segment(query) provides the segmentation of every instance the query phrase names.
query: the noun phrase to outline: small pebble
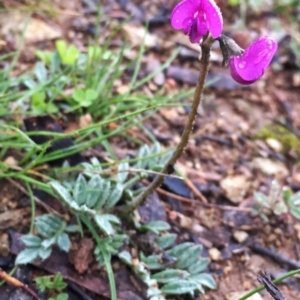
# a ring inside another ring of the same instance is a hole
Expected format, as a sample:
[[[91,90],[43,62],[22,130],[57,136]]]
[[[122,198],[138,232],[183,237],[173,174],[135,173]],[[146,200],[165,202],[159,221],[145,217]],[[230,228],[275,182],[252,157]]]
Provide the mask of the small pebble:
[[[270,148],[271,148],[275,151],[277,152],[281,152],[282,150],[282,144],[277,140],[272,138],[268,138],[267,137],[266,142]]]
[[[279,228],[275,228],[274,231],[275,234],[281,236],[283,235],[283,233],[281,229]]]
[[[267,237],[267,241],[270,243],[276,241],[277,240],[277,236],[274,234],[272,234]]]
[[[252,286],[250,281],[244,281],[243,283],[243,287],[245,290],[249,290],[253,287]]]
[[[243,231],[235,231],[233,234],[234,239],[239,243],[241,244],[242,243],[246,241],[248,237],[249,236],[247,232]]]
[[[210,257],[212,261],[219,261],[221,258],[221,252],[216,248],[212,248],[208,250],[209,256]]]

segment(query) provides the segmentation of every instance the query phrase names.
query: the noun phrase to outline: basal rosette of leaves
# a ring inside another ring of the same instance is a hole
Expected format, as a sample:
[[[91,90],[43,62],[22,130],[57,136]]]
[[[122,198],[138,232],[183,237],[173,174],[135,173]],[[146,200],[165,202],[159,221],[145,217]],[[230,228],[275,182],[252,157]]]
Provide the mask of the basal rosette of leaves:
[[[132,189],[132,185],[141,178],[149,175],[145,170],[155,170],[161,168],[170,155],[170,153],[161,154],[159,143],[149,147],[148,145],[142,146],[138,152],[136,162],[130,163],[125,161],[119,164],[117,170],[117,175],[113,177],[108,176],[110,169],[103,169],[97,158],[92,158],[90,163],[83,163],[81,172],[74,171],[60,174],[60,181],[53,181],[49,183],[56,195],[81,222],[77,224],[67,224],[61,217],[51,214],[43,215],[35,218],[36,235],[32,234],[23,235],[21,239],[26,247],[17,257],[16,264],[25,264],[37,259],[45,260],[51,255],[54,244],[67,253],[71,246],[70,235],[76,231],[82,231],[82,224],[86,224],[96,241],[96,246],[94,252],[95,257],[101,267],[107,264],[106,257],[110,260],[112,256],[117,256],[124,262],[129,265],[136,274],[149,286],[148,295],[151,300],[165,299],[167,295],[204,293],[204,287],[215,288],[216,284],[212,276],[203,272],[207,267],[209,260],[201,258],[202,247],[193,243],[186,243],[178,245],[170,249],[175,243],[177,235],[169,232],[171,226],[163,221],[153,221],[147,224],[140,224],[134,220],[134,214],[131,215],[133,228],[141,232],[150,232],[156,235],[156,242],[161,251],[171,260],[166,264],[161,262],[161,254],[154,254],[146,257],[143,252],[139,252],[140,262],[138,266],[132,265],[132,258],[129,252],[120,251],[125,242],[129,243],[130,237],[122,229],[122,219],[109,211],[121,202],[130,202],[135,194],[140,192]],[[137,177],[129,173],[132,168],[140,171]],[[65,162],[64,166],[67,170],[70,166]],[[101,231],[101,237],[94,234]]]

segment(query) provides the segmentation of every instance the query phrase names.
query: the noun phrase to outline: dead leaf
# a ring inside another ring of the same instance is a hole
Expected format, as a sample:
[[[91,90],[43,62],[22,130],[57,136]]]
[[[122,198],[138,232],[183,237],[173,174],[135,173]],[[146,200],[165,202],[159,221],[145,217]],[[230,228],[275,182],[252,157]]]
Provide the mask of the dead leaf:
[[[70,251],[69,255],[69,259],[70,261],[78,272],[80,274],[84,273],[88,268],[93,259],[93,255],[94,243],[92,239],[87,238],[83,238],[80,242],[79,244],[79,248],[75,250]]]
[[[13,227],[21,223],[22,223],[25,218],[29,213],[30,212],[30,208],[20,208],[22,209],[18,209],[6,211],[0,214],[0,229],[6,229],[10,227]]]
[[[39,19],[33,18],[28,19],[28,14],[20,11],[14,11],[1,15],[0,23],[1,33],[5,36],[12,34],[17,38],[18,44],[21,42],[21,35],[24,33],[25,42],[33,43],[48,40],[56,39],[61,37],[61,31],[57,28],[55,29],[43,21]]]

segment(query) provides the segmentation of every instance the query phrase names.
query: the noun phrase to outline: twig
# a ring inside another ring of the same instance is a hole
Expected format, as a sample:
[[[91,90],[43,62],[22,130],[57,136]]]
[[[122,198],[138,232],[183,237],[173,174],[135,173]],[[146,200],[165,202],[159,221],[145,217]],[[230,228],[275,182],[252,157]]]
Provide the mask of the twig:
[[[198,81],[194,95],[194,97],[190,113],[185,127],[180,142],[176,148],[172,156],[161,171],[162,175],[157,176],[150,185],[131,202],[131,203],[120,209],[120,212],[124,213],[128,213],[132,211],[143,203],[149,195],[155,191],[162,183],[164,179],[165,174],[169,174],[168,173],[169,168],[175,164],[182,154],[188,142],[191,131],[192,131],[194,122],[197,115],[199,105],[200,105],[205,82],[209,67],[210,52],[211,46],[214,41],[210,36],[205,39],[201,45],[200,73]]]
[[[104,171],[88,170],[82,167],[74,167],[76,168],[72,168],[65,170],[63,170],[62,173],[67,173],[76,171],[89,172],[94,174],[98,174],[104,176],[111,176],[115,174],[128,172],[129,173],[145,173],[150,174],[167,176],[172,178],[183,179],[181,176],[173,175],[172,174],[168,175],[163,174],[163,173],[150,170],[148,170],[132,168],[120,170],[115,170],[111,169],[110,171]],[[50,181],[51,179],[52,178],[44,174],[37,172],[33,170],[27,170],[25,173],[39,177],[43,178],[45,180]],[[20,167],[16,166],[10,168],[12,169],[20,171],[24,171],[24,169]]]
[[[285,300],[284,296],[282,294],[278,288],[273,284],[271,280],[270,275],[267,271],[261,271],[259,275],[258,273],[257,279],[259,282],[259,283],[263,284],[265,288],[272,297],[273,299],[278,300]]]
[[[179,201],[192,204],[203,206],[209,208],[213,208],[223,210],[240,211],[250,213],[252,209],[248,208],[243,208],[231,206],[221,205],[216,204],[208,203],[201,202],[197,200],[188,198],[174,194],[170,192],[164,190],[160,188],[157,188],[158,193],[162,194],[166,196],[171,197]]]
[[[187,178],[184,179],[184,180],[187,185],[200,200],[205,203],[209,203],[208,202],[206,198],[195,186],[192,181]]]
[[[37,204],[38,204],[44,208],[47,212],[55,214],[59,216],[63,217],[63,216],[48,205],[35,196],[33,196],[33,198]],[[27,190],[23,187],[17,182],[14,180],[10,178],[4,178],[8,181],[21,191],[23,193],[27,195],[28,196],[30,196]]]
[[[277,253],[271,249],[268,248],[256,243],[250,245],[250,248],[254,251],[261,254],[265,255],[269,257],[275,261],[279,263],[285,264],[292,268],[300,269],[300,264],[298,261],[291,259],[288,258],[278,253]]]
[[[4,271],[0,268],[0,278],[4,280],[8,283],[16,287],[16,288],[20,288],[23,290],[28,294],[34,299],[37,300],[41,300],[35,292],[27,285],[21,282],[17,279],[11,276]]]
[[[279,277],[272,281],[273,284],[276,284],[280,282],[289,277],[291,277],[300,273],[300,269],[298,269],[287,273],[282,276]],[[239,300],[245,300],[249,298],[253,295],[263,290],[264,290],[264,286],[260,286],[255,289],[252,290],[240,298]]]

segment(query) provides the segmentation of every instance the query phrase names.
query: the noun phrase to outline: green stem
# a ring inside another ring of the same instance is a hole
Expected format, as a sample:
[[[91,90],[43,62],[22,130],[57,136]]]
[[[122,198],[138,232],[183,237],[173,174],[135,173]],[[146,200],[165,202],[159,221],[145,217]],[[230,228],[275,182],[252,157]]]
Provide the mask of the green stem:
[[[117,300],[117,296],[115,280],[111,263],[109,256],[106,249],[105,248],[102,241],[94,227],[91,221],[85,216],[81,215],[80,218],[82,221],[87,227],[93,236],[96,241],[98,246],[100,249],[103,256],[106,268],[110,286],[111,298],[111,300]]]
[[[298,270],[291,271],[279,277],[272,281],[275,284],[280,282],[289,277],[293,276],[297,274],[300,274],[300,269],[296,269]],[[239,298],[239,300],[243,300],[247,299],[256,293],[257,293],[265,289],[265,287],[261,285],[255,289],[249,292],[245,295],[243,297]]]
[[[156,188],[161,185],[164,179],[164,175],[168,173],[169,166],[173,166],[183,153],[186,146],[188,142],[191,131],[192,131],[194,122],[197,115],[199,105],[200,105],[205,82],[209,67],[210,52],[211,46],[214,41],[212,38],[208,37],[201,45],[200,73],[194,96],[190,114],[179,144],[175,150],[172,156],[161,171],[162,175],[157,176],[150,185],[129,204],[124,207],[120,207],[119,211],[123,214],[126,214],[132,211],[142,204],[150,194],[154,192]]]

